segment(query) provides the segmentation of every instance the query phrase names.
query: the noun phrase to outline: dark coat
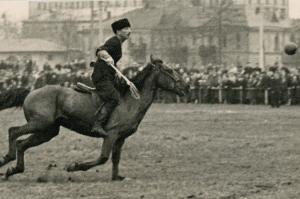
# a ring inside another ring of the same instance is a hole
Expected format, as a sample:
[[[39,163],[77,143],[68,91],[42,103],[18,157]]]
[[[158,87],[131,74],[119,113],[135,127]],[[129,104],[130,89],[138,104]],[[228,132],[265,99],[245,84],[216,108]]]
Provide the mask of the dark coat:
[[[96,55],[101,50],[106,50],[113,59],[116,67],[117,62],[121,59],[122,55],[122,44],[120,40],[115,36],[114,36],[112,37],[106,41],[104,45],[99,47],[96,51]],[[107,65],[105,61],[103,60],[98,59],[95,65],[94,66],[94,70],[92,76],[93,82],[96,80],[104,79],[107,80],[114,81],[115,77],[115,71],[112,67]]]
[[[272,93],[273,92],[279,93],[281,90],[282,85],[280,79],[272,78],[270,78],[269,86]]]

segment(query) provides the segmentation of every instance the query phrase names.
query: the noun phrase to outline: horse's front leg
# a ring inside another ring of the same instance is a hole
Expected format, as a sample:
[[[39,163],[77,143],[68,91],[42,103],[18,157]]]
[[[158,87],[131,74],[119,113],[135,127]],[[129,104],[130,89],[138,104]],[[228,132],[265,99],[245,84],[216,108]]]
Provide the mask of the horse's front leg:
[[[3,157],[1,157],[0,162],[0,167],[1,167],[11,161],[16,159],[16,141],[19,136],[15,132],[21,127],[12,127],[10,128],[9,129],[9,149],[7,154]]]
[[[117,140],[112,150],[112,164],[113,162],[112,171],[112,180],[115,181],[119,180],[119,181],[124,179],[125,177],[120,176],[119,173],[119,164],[121,152],[122,147],[125,141],[125,139],[120,139],[118,140]]]
[[[112,131],[108,132],[109,137],[108,135],[106,138],[105,137],[103,143],[100,157],[95,160],[96,161],[84,162],[75,162],[71,164],[67,167],[67,171],[69,172],[80,171],[85,171],[90,169],[96,166],[106,163],[109,158],[111,152],[114,145],[115,144],[118,137],[118,132],[116,131]]]

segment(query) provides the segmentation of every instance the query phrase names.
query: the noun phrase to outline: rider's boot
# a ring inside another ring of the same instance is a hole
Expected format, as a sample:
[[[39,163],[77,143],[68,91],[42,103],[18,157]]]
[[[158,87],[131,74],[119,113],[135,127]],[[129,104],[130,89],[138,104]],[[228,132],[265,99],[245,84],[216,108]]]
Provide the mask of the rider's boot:
[[[114,108],[115,107],[108,106],[105,104],[101,109],[99,115],[94,123],[93,127],[91,131],[93,133],[98,133],[101,137],[105,137],[108,136],[107,132],[103,129],[103,125],[107,120],[110,114]]]

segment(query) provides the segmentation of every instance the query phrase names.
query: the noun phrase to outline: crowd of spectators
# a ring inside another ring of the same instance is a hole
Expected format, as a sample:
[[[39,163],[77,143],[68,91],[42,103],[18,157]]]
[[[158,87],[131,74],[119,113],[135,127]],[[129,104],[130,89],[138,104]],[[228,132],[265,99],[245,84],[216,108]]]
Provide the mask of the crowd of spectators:
[[[277,65],[269,66],[264,70],[258,67],[253,67],[248,63],[245,67],[241,66],[235,66],[228,68],[210,64],[204,67],[194,68],[182,67],[178,64],[172,64],[168,63],[168,65],[180,74],[191,86],[191,93],[187,96],[183,98],[179,98],[175,95],[165,92],[160,92],[156,100],[168,103],[182,102],[191,103],[224,103],[233,104],[237,103],[252,104],[265,104],[265,90],[269,90],[268,99],[269,103],[274,107],[278,107],[283,104],[288,104],[295,105],[300,103],[300,85],[299,70],[295,68],[278,67]],[[0,67],[0,92],[14,88],[20,87],[24,87],[31,90],[43,87],[43,86],[56,84],[68,87],[73,87],[77,82],[81,82],[89,86],[93,87],[90,77],[92,68],[86,68],[84,62],[68,63],[51,66],[45,62],[43,69],[39,71],[37,66],[31,60],[27,60],[21,67],[19,63],[9,64],[1,60]],[[134,77],[143,66],[143,63],[134,63],[130,66],[122,70],[123,74],[130,79]]]
[[[265,71],[258,67],[251,66],[251,63],[247,63],[246,66],[233,66],[228,68],[210,64],[207,66],[203,66],[195,68],[182,67],[178,64],[167,64],[180,74],[191,86],[191,92],[189,96],[179,99],[174,95],[165,92],[161,92],[158,100],[167,103],[181,102],[194,103],[221,103],[234,104],[238,103],[249,104],[265,104],[266,102],[265,96],[267,91],[268,103],[273,107],[278,107],[285,104],[295,105],[300,103],[300,73],[298,68],[279,67],[276,63],[274,66],[267,66]],[[127,71],[131,72],[128,74],[136,74],[140,68],[137,67],[127,68]]]
[[[1,61],[0,66],[0,92],[1,92],[15,88],[22,87],[27,88],[31,90],[40,88],[46,85],[59,85],[69,87],[73,87],[77,82],[81,82],[89,86],[92,86],[92,81],[91,83],[89,71],[85,67],[85,63],[80,62],[76,64],[72,63],[58,64],[53,67],[46,63],[43,66],[43,70],[38,70],[38,68],[31,60],[27,60],[25,63],[19,64],[20,63],[11,64]]]

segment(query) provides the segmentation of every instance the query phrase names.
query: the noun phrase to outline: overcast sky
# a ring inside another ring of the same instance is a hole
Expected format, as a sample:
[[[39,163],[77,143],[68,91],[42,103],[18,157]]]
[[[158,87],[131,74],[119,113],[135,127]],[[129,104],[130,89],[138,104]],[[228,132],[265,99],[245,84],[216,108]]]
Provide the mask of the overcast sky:
[[[0,0],[0,14],[2,15],[3,12],[6,12],[9,19],[15,21],[19,21],[25,19],[27,19],[28,15],[28,2],[30,1],[6,1]],[[300,18],[300,0],[289,0],[290,4],[290,17],[293,18]]]

